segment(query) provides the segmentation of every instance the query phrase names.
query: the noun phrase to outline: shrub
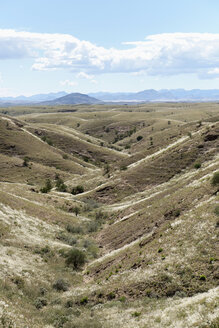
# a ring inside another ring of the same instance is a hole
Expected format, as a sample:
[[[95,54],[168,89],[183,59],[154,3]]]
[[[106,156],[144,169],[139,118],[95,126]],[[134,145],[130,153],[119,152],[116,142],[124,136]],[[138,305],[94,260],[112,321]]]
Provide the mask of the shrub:
[[[211,182],[213,186],[215,186],[219,184],[219,171],[215,172],[212,178]]]
[[[85,199],[83,200],[85,204],[84,206],[84,210],[85,212],[89,212],[99,207],[99,205],[95,200],[91,199]]]
[[[80,304],[83,305],[87,304],[88,302],[88,297],[84,296],[86,297],[84,297],[80,300]]]
[[[48,137],[47,136],[43,136],[41,139],[45,142],[47,142],[48,145],[52,146],[53,144],[52,140]]]
[[[202,281],[206,281],[206,276],[204,275],[200,275],[199,279]]]
[[[89,222],[89,223],[87,227],[88,232],[96,232],[97,231],[99,226],[98,222],[94,221],[93,221]]]
[[[23,167],[28,167],[28,166],[30,159],[28,157],[24,157],[23,163]]]
[[[141,312],[134,311],[136,312],[132,313],[132,316],[135,317],[139,317],[141,314]]]
[[[126,165],[122,165],[120,168],[120,170],[127,170],[127,166]]]
[[[110,292],[107,296],[108,300],[116,299],[114,298],[116,297],[115,294],[112,292]]]
[[[38,309],[40,309],[47,305],[47,300],[43,298],[37,298],[34,303],[35,307]]]
[[[73,301],[71,300],[67,300],[65,304],[65,307],[68,308],[72,308],[73,306]]]
[[[66,265],[68,266],[72,266],[74,269],[78,269],[85,264],[86,258],[86,257],[85,253],[76,248],[72,248],[67,254],[66,261]]]
[[[199,169],[201,167],[201,163],[198,162],[194,164],[194,168],[197,169]]]
[[[59,232],[57,236],[55,237],[59,240],[61,240],[66,243],[72,246],[76,244],[77,244],[77,239],[71,235],[63,233],[64,232]]]
[[[76,217],[80,212],[80,208],[76,206],[71,209],[71,210],[74,214],[75,212]]]
[[[63,159],[67,160],[68,159],[68,155],[67,154],[63,154]]]
[[[80,185],[77,186],[72,188],[71,194],[72,193],[74,195],[76,195],[84,192],[84,187]]]
[[[58,291],[67,291],[69,287],[69,283],[63,279],[61,279],[63,278],[59,279],[53,284],[53,288]]]
[[[95,215],[95,219],[99,221],[101,221],[107,218],[108,215],[100,210],[96,212]]]
[[[56,182],[56,187],[57,191],[62,192],[66,192],[67,190],[67,186],[65,185],[63,180],[59,177],[57,177]]]
[[[104,174],[108,174],[110,172],[110,168],[109,164],[106,164],[104,167]]]
[[[188,132],[187,134],[189,138],[192,138],[192,136],[191,132]]]
[[[39,190],[43,193],[47,193],[50,192],[52,188],[52,184],[50,180],[51,179],[47,179],[44,187],[43,187]]]
[[[139,135],[140,136],[137,136],[136,140],[139,141],[143,139],[143,136]]]
[[[214,212],[218,217],[219,215],[219,206],[216,206]]]
[[[121,302],[125,302],[126,301],[126,297],[124,296],[123,296],[119,298],[120,303]]]
[[[84,233],[83,232],[83,231],[82,227],[78,225],[74,226],[70,224],[67,224],[66,229],[69,233],[78,234]]]

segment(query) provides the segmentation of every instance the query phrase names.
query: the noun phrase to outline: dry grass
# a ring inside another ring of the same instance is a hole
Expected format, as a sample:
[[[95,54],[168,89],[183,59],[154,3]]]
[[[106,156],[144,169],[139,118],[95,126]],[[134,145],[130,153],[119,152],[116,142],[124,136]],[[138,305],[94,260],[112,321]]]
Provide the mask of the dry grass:
[[[14,108],[7,109],[8,116],[0,116],[0,303],[0,327],[68,328],[77,327],[107,328],[116,327],[171,327],[186,327],[215,328],[218,323],[218,228],[218,218],[215,208],[218,203],[218,187],[211,184],[213,173],[218,171],[218,104],[142,104],[135,106],[85,106]],[[82,271],[74,271],[64,263],[66,254],[72,245],[86,253],[87,262]],[[54,282],[62,277],[69,287],[68,291],[58,291],[53,288]],[[55,188],[57,173],[67,186],[67,192],[58,192]],[[49,193],[43,194],[40,189],[49,177],[54,187]],[[85,189],[81,194],[71,195],[71,188],[81,184]],[[24,165],[24,156],[29,158],[28,165]],[[77,216],[74,212],[76,206],[80,212]],[[201,164],[198,169],[194,167],[195,162]]]

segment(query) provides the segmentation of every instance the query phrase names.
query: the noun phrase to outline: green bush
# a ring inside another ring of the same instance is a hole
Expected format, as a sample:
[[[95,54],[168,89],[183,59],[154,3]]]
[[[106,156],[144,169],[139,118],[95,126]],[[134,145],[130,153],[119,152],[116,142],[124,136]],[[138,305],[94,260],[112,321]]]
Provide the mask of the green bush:
[[[218,217],[219,215],[219,206],[216,206],[214,212]]]
[[[28,167],[28,166],[30,159],[28,157],[24,157],[23,163],[23,167]]]
[[[75,213],[76,217],[80,212],[80,208],[76,206],[71,208],[71,212]]]
[[[47,179],[44,187],[43,187],[39,190],[43,193],[47,193],[50,192],[52,188],[52,184],[50,180],[51,179]]]
[[[197,169],[201,168],[201,163],[198,162],[194,164],[194,168]]]
[[[206,281],[206,276],[204,275],[200,275],[199,279],[202,281]]]
[[[88,232],[96,232],[98,230],[99,224],[99,223],[95,221],[91,221],[91,223],[90,221],[87,227]]]
[[[83,228],[81,226],[77,225],[75,225],[67,224],[66,229],[69,233],[78,234],[82,234],[83,232]]]
[[[41,309],[45,306],[47,305],[47,300],[43,298],[37,298],[34,303],[34,304],[37,309]]]
[[[215,172],[212,178],[211,182],[213,186],[215,186],[219,184],[219,171]]]
[[[99,205],[95,200],[91,199],[85,199],[83,200],[85,204],[84,206],[84,210],[85,212],[89,212],[99,207]]]
[[[140,136],[137,136],[136,140],[139,141],[143,139],[143,136],[139,135]]]
[[[69,287],[69,283],[63,279],[61,279],[63,278],[59,279],[53,284],[53,288],[58,291],[67,291]]]
[[[72,193],[74,195],[76,195],[84,192],[84,187],[80,185],[77,186],[72,188],[71,194]]]
[[[67,187],[64,183],[64,182],[59,176],[58,174],[56,177],[56,187],[57,191],[61,192],[65,192],[67,191]]]
[[[120,170],[127,170],[127,166],[126,165],[122,165],[120,168]]]
[[[86,258],[86,257],[85,253],[76,248],[72,248],[67,254],[66,261],[66,265],[69,266],[73,267],[74,269],[78,269],[85,264]]]
[[[52,146],[53,144],[52,140],[48,137],[47,136],[43,136],[41,139],[45,142],[47,142],[48,145]]]
[[[108,300],[110,300],[115,299],[116,295],[112,292],[110,292],[107,296]]]
[[[83,305],[87,304],[88,302],[88,297],[84,296],[86,297],[84,297],[80,300],[80,304]]]

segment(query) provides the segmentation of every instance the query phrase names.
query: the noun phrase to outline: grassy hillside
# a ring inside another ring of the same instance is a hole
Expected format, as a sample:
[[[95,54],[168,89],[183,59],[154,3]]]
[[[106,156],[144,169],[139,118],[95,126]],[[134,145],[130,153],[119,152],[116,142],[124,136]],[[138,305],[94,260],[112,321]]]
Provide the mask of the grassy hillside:
[[[214,103],[190,104],[143,104],[135,106],[113,106],[105,105],[53,107],[11,108],[1,110],[0,119],[0,302],[0,327],[68,328],[79,327],[101,328],[124,327],[130,328],[181,327],[217,328],[219,323],[218,290],[219,266],[218,262],[219,190],[219,105]]]

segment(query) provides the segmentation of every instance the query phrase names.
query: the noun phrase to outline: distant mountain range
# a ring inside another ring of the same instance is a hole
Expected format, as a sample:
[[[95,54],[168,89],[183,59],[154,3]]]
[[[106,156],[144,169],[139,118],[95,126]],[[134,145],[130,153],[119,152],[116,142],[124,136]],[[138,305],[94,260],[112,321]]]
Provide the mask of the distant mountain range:
[[[7,102],[16,103],[36,103],[40,102],[53,100],[57,98],[64,96],[68,94],[64,91],[60,91],[62,92],[43,94],[38,94],[30,96],[21,96],[23,95],[16,97],[4,97],[0,98],[0,102],[2,102],[9,103]]]
[[[124,103],[149,102],[196,102],[219,101],[219,89],[213,89],[206,90],[196,89],[191,90],[179,89],[166,89],[158,90],[151,89],[133,93],[117,93],[103,92],[91,93],[87,95],[79,93],[74,93],[68,94],[64,91],[55,93],[43,94],[39,94],[28,97],[23,96],[15,97],[6,97],[0,98],[0,106],[5,107],[19,105],[60,105],[83,104],[90,104],[109,103],[113,102]]]
[[[217,89],[202,90],[200,89],[187,90],[183,89],[166,89],[158,90],[150,89],[134,93],[110,93],[106,92],[90,93],[89,95],[105,102],[141,102],[172,101],[213,101],[219,101],[219,90]]]

